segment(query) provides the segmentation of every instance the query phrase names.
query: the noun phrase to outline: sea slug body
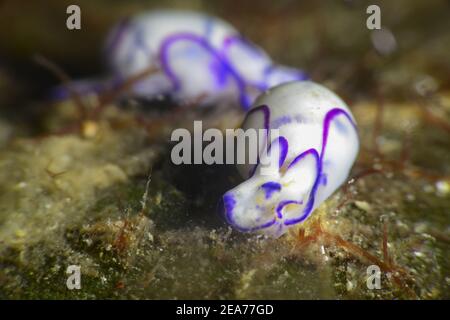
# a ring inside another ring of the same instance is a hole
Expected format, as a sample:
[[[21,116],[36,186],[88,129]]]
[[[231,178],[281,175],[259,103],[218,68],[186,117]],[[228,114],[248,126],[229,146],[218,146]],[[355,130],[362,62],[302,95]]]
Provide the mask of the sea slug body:
[[[288,228],[307,219],[316,208],[324,201],[341,185],[345,182],[358,153],[359,145],[356,123],[347,105],[335,94],[321,85],[308,81],[294,81],[277,86],[258,97],[243,123],[243,130],[254,129],[278,130],[278,135],[270,138],[270,143],[266,143],[266,152],[257,165],[238,165],[238,170],[247,180],[223,195],[223,202],[227,221],[237,229],[243,231],[258,231],[277,237],[285,233]],[[275,164],[276,170],[264,171],[263,163]]]
[[[244,109],[248,109],[256,97],[262,92],[275,85],[289,81],[306,79],[306,75],[301,70],[275,64],[263,50],[246,39],[232,26],[221,19],[197,12],[172,10],[158,10],[140,14],[120,22],[112,30],[107,39],[104,54],[112,77],[105,81],[78,82],[73,85],[82,92],[101,91],[108,87],[120,86],[123,81],[153,66],[158,71],[134,84],[127,94],[136,97],[151,99],[164,95],[170,95],[174,100],[183,102],[193,100],[197,97],[203,97],[201,104],[205,105],[223,102],[238,102]]]

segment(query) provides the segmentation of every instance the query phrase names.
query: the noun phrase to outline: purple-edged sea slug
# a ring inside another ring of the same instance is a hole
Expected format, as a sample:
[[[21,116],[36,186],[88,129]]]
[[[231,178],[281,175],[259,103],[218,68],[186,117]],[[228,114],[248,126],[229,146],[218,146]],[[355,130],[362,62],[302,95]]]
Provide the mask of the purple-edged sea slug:
[[[308,81],[295,81],[277,86],[258,97],[243,123],[243,129],[266,129],[268,133],[277,128],[278,135],[267,135],[266,141],[259,152],[259,161],[257,165],[238,165],[239,170],[246,180],[225,194],[223,198],[226,219],[235,228],[242,231],[259,231],[276,237],[282,235],[290,227],[307,219],[315,209],[346,181],[359,150],[359,140],[355,121],[347,105],[335,94],[321,85]]]

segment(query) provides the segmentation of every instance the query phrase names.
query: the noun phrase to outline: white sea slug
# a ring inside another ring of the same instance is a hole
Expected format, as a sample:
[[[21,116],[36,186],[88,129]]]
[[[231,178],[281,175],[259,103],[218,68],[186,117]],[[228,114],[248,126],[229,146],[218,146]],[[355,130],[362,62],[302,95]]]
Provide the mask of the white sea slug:
[[[223,202],[227,221],[236,228],[242,231],[260,231],[276,237],[282,235],[291,226],[303,221],[345,181],[358,154],[359,142],[355,121],[347,105],[335,94],[323,86],[309,81],[297,81],[279,85],[262,94],[254,103],[243,124],[244,131],[250,128],[271,130],[278,129],[279,135],[272,139],[268,146],[265,158],[261,157],[259,164],[255,166],[242,165],[237,168],[247,180],[223,195]],[[263,158],[265,163],[276,164],[276,170],[263,171]]]
[[[177,101],[192,100],[199,97],[203,97],[201,104],[216,103],[226,101],[239,102],[244,109],[248,109],[255,97],[272,86],[288,81],[306,79],[306,75],[300,70],[275,64],[263,50],[246,39],[232,26],[221,19],[197,12],[173,10],[158,10],[140,14],[124,20],[115,26],[108,37],[104,53],[109,66],[110,78],[105,81],[85,81],[74,83],[75,88],[82,92],[98,92],[121,84],[124,80],[153,67],[158,71],[134,84],[128,93],[132,96],[151,99],[163,95],[169,95]]]

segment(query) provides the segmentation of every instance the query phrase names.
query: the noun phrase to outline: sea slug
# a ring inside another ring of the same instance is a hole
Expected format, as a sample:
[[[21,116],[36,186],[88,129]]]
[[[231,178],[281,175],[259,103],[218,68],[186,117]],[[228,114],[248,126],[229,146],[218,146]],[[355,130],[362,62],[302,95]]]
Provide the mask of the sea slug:
[[[147,99],[169,96],[178,102],[196,101],[201,97],[200,106],[225,102],[238,103],[247,110],[256,97],[262,92],[275,85],[289,81],[306,79],[306,75],[298,69],[275,64],[266,52],[245,38],[232,26],[219,18],[196,12],[176,10],[159,10],[142,13],[124,20],[114,26],[107,39],[103,58],[108,63],[109,75],[106,79],[75,81],[71,86],[81,94],[96,93],[120,87],[127,79],[154,67],[155,72],[133,84],[126,94],[130,96]],[[67,91],[61,89],[55,91],[54,96],[60,98],[67,97]]]
[[[226,220],[240,231],[259,231],[277,237],[285,233],[288,228],[303,221],[345,181],[358,154],[359,142],[356,123],[347,105],[335,94],[321,85],[308,81],[294,81],[277,86],[258,97],[243,123],[243,129],[265,129],[269,132],[277,128],[279,135],[271,138],[264,148],[268,152],[262,153],[258,165],[238,165],[239,172],[248,179],[223,195],[223,202]],[[262,163],[271,165],[276,170],[269,170]]]

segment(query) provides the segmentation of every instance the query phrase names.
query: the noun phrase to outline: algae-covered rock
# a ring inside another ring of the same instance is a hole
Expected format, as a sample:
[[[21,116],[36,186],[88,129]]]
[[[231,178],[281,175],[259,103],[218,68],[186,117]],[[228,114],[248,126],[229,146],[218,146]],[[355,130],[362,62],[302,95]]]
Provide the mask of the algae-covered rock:
[[[426,169],[435,170],[435,163],[449,152],[444,140],[429,151],[427,143],[441,140],[441,128],[433,128],[423,132],[427,139],[418,134],[425,124],[416,106],[410,103],[399,105],[394,104],[384,116],[380,153],[383,159],[373,158],[368,150],[363,151],[354,169],[355,174],[370,168],[378,168],[380,172],[352,180],[314,213],[312,218],[282,239],[268,239],[255,235],[245,235],[230,229],[218,214],[216,204],[222,193],[240,180],[234,169],[228,166],[176,166],[171,163],[166,150],[170,145],[149,142],[148,131],[136,124],[113,129],[107,121],[99,122],[96,135],[88,139],[75,134],[32,139],[21,139],[9,145],[0,157],[1,213],[1,265],[2,297],[43,298],[240,298],[308,299],[315,298],[448,298],[448,229],[443,228],[448,222],[449,194],[447,177],[434,182],[425,173]],[[390,115],[399,112],[413,134],[414,145],[428,152],[428,162],[424,162],[418,149],[412,154],[404,168],[395,167],[388,160],[396,160],[403,144],[397,142],[403,124]],[[371,128],[377,115],[377,105],[362,103],[353,107],[360,128],[363,147],[372,144]],[[382,289],[370,290],[366,285],[367,267],[379,263],[387,268],[381,280]],[[68,265],[80,265],[82,274],[81,290],[69,290],[66,286]],[[449,164],[440,162],[439,171],[447,172]],[[234,119],[234,111],[224,111],[228,119]],[[322,231],[313,237],[318,222]],[[383,250],[383,240],[386,236],[387,251]],[[340,241],[351,243],[356,249]]]
[[[449,34],[448,4],[444,0],[422,1],[395,1],[381,3],[383,33],[395,41],[389,53],[379,51],[372,31],[366,28],[368,2],[326,2],[262,1],[257,7],[251,2],[241,4],[238,9],[228,1],[177,1],[163,0],[161,6],[207,11],[229,21],[281,63],[305,69],[312,79],[333,89],[349,103],[358,125],[361,150],[348,181],[303,223],[281,238],[272,239],[256,234],[247,234],[231,229],[221,215],[218,204],[223,193],[243,181],[232,165],[174,165],[170,159],[172,131],[176,128],[193,129],[193,120],[202,120],[204,129],[212,127],[222,130],[238,127],[246,114],[236,106],[209,106],[201,108],[194,103],[178,106],[170,101],[141,101],[118,99],[98,110],[101,96],[82,97],[90,117],[82,117],[74,100],[70,99],[51,105],[46,92],[59,82],[32,63],[30,56],[38,52],[53,61],[75,78],[100,76],[102,69],[99,52],[106,30],[120,16],[149,9],[135,2],[81,1],[83,28],[79,32],[56,27],[65,17],[64,2],[49,1],[49,6],[6,1],[0,17],[15,17],[9,28],[0,31],[2,58],[0,74],[0,262],[0,298],[51,299],[426,299],[450,299],[450,153]],[[78,266],[81,272],[81,288],[71,289],[67,286],[69,266]],[[369,280],[374,266],[381,271],[379,287]]]

